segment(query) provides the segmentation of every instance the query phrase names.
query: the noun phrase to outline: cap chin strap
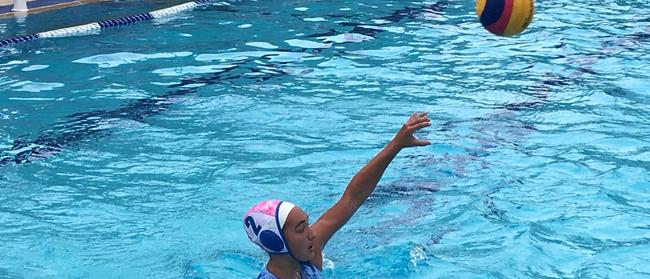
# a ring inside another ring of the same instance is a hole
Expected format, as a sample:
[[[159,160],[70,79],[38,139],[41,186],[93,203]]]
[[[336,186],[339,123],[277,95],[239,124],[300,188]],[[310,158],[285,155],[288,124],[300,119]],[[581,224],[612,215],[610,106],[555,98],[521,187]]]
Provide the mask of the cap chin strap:
[[[282,201],[277,208],[276,217],[277,224],[283,241],[285,243],[287,252],[294,260],[300,263],[304,263],[296,258],[293,253],[292,253],[287,240],[284,234],[283,229],[284,226],[289,214],[294,207],[296,207],[295,205],[289,202]]]

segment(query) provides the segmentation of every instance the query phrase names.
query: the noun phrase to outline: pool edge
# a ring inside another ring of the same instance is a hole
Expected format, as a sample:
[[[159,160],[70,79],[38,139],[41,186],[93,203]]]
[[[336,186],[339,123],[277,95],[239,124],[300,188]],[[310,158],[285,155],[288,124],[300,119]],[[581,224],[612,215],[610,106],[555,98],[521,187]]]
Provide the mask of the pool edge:
[[[108,0],[73,0],[71,1],[62,1],[59,3],[51,4],[47,5],[39,6],[32,8],[27,12],[15,12],[11,11],[0,13],[0,19],[4,19],[17,17],[46,12],[57,10],[69,7],[77,6],[86,4],[100,2],[104,2]],[[6,5],[2,7],[7,7]]]

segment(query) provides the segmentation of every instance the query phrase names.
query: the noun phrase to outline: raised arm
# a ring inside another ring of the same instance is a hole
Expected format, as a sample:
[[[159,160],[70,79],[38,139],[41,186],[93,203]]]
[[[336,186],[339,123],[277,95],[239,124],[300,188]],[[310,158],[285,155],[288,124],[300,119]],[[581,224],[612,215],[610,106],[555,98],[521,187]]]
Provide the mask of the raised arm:
[[[429,145],[429,141],[416,139],[413,135],[415,131],[431,125],[426,113],[413,113],[407,121],[400,129],[394,138],[368,163],[352,178],[339,201],[324,213],[311,227],[316,236],[316,242],[321,250],[333,235],[345,224],[365,201],[373,191],[385,170],[400,150],[407,147]]]

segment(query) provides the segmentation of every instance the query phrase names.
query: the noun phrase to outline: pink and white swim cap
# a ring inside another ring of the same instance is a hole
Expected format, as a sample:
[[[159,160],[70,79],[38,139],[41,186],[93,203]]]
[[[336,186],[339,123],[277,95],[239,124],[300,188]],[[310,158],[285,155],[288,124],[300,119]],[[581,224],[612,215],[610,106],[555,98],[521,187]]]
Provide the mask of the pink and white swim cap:
[[[290,211],[296,206],[288,202],[277,200],[269,200],[258,203],[249,210],[244,217],[244,228],[250,240],[269,253],[274,254],[291,254],[282,230]]]

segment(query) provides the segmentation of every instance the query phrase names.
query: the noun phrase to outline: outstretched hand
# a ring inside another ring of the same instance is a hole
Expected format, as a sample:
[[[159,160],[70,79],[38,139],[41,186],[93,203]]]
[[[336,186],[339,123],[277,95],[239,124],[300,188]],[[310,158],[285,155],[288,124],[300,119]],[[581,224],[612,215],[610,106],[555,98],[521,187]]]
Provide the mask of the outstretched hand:
[[[429,141],[415,138],[413,134],[414,132],[423,128],[431,125],[431,122],[427,115],[427,112],[414,112],[407,121],[403,125],[393,139],[394,142],[401,148],[411,147],[416,146],[423,146],[431,144]]]

